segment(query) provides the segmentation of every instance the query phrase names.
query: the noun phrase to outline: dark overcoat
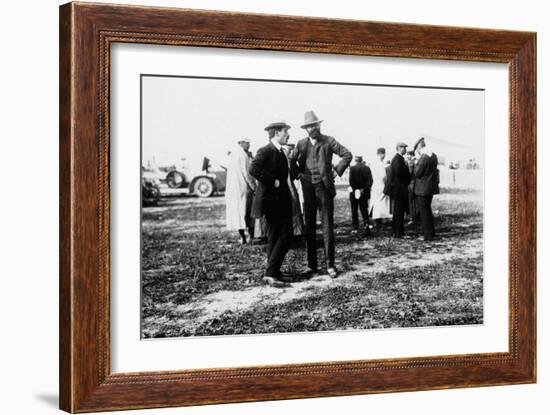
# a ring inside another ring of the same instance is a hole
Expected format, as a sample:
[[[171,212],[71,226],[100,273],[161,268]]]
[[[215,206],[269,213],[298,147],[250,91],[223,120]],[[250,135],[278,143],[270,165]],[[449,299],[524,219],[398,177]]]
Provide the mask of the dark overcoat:
[[[287,159],[283,152],[279,150],[271,143],[259,149],[250,166],[249,171],[250,175],[258,181],[258,186],[252,204],[251,213],[252,217],[259,218],[263,216],[274,217],[291,217],[292,213],[291,196],[287,181],[289,172]],[[275,180],[279,181],[279,187],[275,188]]]
[[[408,200],[408,185],[410,181],[410,171],[402,155],[396,154],[393,158],[389,167],[385,186],[383,194],[390,195],[393,199]]]
[[[414,194],[420,196],[431,196],[435,194],[439,194],[439,181],[438,160],[435,153],[431,153],[431,155],[423,154],[419,159],[414,168],[415,181],[414,186]]]
[[[368,199],[370,199],[371,195],[371,188],[373,184],[373,179],[371,171],[369,167],[365,164],[361,162],[356,164],[350,168],[349,177],[349,184],[353,191],[358,189],[362,191],[362,195]]]

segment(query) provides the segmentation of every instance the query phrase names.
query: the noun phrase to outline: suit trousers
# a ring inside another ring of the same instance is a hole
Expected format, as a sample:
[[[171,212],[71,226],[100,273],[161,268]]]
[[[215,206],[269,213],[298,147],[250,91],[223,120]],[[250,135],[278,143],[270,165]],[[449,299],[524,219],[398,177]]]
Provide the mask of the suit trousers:
[[[252,205],[254,197],[254,192],[250,190],[247,191],[245,210],[245,223],[248,230],[253,234],[253,231],[255,219],[251,217],[251,213]]]
[[[360,209],[363,220],[364,225],[367,226],[368,222],[368,199],[365,195],[361,195],[360,199],[356,199],[353,194],[350,194],[350,199],[352,219],[352,228],[357,230],[359,228],[358,211]]]
[[[413,190],[409,189],[408,196],[408,201],[409,205],[408,206],[409,220],[414,222],[418,219],[417,217],[418,215],[416,203],[416,199]]]
[[[404,196],[403,194],[395,195],[393,199],[392,225],[393,235],[397,237],[400,237],[404,235],[404,218],[405,214],[408,209],[408,196],[405,192]]]
[[[307,258],[308,266],[313,269],[317,269],[317,248],[316,225],[316,214],[319,209],[321,217],[324,246],[325,258],[328,267],[334,267],[335,263],[334,223],[334,198],[330,194],[328,190],[323,183],[319,183],[313,184],[306,180],[302,180],[302,187],[304,199],[304,207],[307,253]]]
[[[267,262],[265,276],[276,277],[280,274],[280,269],[286,254],[288,252],[292,236],[292,218],[290,217],[275,215],[270,215],[265,217],[266,222],[267,244]]]
[[[431,206],[433,195],[427,196],[421,196],[417,195],[415,196],[418,213],[420,217],[422,228],[423,235],[425,239],[430,239],[435,235],[434,220]]]

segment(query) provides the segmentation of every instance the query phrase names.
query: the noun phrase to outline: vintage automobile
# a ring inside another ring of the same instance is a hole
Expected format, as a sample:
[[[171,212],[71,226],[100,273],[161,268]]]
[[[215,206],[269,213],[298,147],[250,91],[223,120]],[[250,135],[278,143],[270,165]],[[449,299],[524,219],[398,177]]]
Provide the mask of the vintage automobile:
[[[158,170],[161,175],[161,182],[164,182],[170,189],[187,189],[189,194],[204,198],[212,196],[217,193],[224,192],[226,184],[226,168],[204,156],[199,170],[190,168],[186,159],[182,159],[181,166],[172,165],[167,167],[159,167]]]

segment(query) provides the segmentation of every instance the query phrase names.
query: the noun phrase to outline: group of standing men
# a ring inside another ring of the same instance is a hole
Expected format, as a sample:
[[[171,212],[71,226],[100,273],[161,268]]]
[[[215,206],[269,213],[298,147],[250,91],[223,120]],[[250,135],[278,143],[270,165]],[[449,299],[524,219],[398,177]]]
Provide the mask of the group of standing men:
[[[321,133],[321,121],[313,111],[307,111],[302,127],[308,136],[300,140],[289,154],[285,153],[291,127],[284,121],[276,121],[265,127],[270,142],[258,150],[255,157],[251,159],[246,139],[239,143],[243,151],[238,151],[228,172],[235,171],[249,178],[239,181],[241,189],[231,189],[236,185],[229,174],[226,194],[238,190],[243,197],[231,200],[226,197],[228,211],[240,212],[241,223],[231,223],[228,214],[228,227],[238,229],[244,242],[244,228],[249,227],[253,218],[260,218],[265,221],[267,240],[267,262],[263,278],[265,283],[276,286],[280,286],[292,282],[294,278],[281,272],[281,266],[290,246],[293,229],[292,182],[298,179],[302,187],[307,257],[307,267],[306,276],[315,276],[318,272],[316,224],[318,211],[321,218],[323,241],[327,271],[330,277],[336,278],[338,274],[335,263],[334,212],[334,198],[336,194],[334,178],[342,175],[352,161],[352,153],[333,137]],[[434,191],[432,185],[424,184],[431,180],[425,176],[435,177],[437,173],[437,157],[432,153],[428,155],[422,151],[426,144],[422,138],[414,146],[421,156],[412,173],[402,157],[407,145],[398,142],[397,153],[385,173],[383,186],[373,181],[370,170],[359,157],[350,171],[351,200],[353,225],[358,228],[357,206],[366,220],[372,186],[372,197],[377,197],[381,187],[383,197],[373,202],[373,217],[389,203],[389,198],[393,198],[393,224],[394,236],[399,237],[403,235],[403,218],[408,205],[408,188],[412,174],[415,178],[415,194],[422,199],[416,200],[422,221],[425,239],[433,237],[433,218],[430,205]],[[340,156],[339,164],[332,165],[333,154]]]
[[[350,168],[350,198],[352,213],[352,225],[354,230],[358,230],[358,219],[357,206],[360,209],[367,231],[370,229],[369,218],[372,217],[376,223],[388,217],[392,217],[392,232],[394,237],[399,238],[404,236],[405,215],[407,214],[412,222],[420,218],[424,240],[431,240],[435,235],[434,220],[431,205],[434,194],[439,194],[439,179],[438,160],[435,153],[428,151],[424,137],[415,142],[413,151],[406,152],[408,145],[399,141],[396,146],[396,153],[389,164],[385,162],[385,148],[378,148],[377,153],[379,160],[373,164],[376,180],[374,180],[370,167],[364,163],[361,156],[355,156],[356,164]],[[369,212],[369,201],[373,202]]]
[[[412,218],[419,215],[422,226],[423,238],[427,241],[433,239],[435,235],[434,220],[431,204],[434,195],[439,193],[439,180],[438,159],[436,154],[428,150],[423,136],[414,145],[413,153],[408,153],[408,160],[406,164],[410,174],[409,182],[405,194],[406,195],[408,191],[409,198],[401,196],[403,200],[400,215],[407,211]],[[403,221],[401,221],[397,234],[403,236]],[[401,156],[406,149],[406,144],[405,149],[400,151],[394,158]],[[415,159],[415,154],[418,154],[418,159]]]
[[[334,278],[338,275],[335,265],[334,220],[334,198],[336,194],[334,179],[336,174],[341,175],[350,164],[352,157],[352,153],[332,137],[321,133],[321,121],[312,110],[305,113],[305,121],[301,127],[307,131],[308,137],[299,140],[289,156],[289,164],[282,148],[288,141],[290,125],[283,121],[279,121],[269,124],[266,128],[270,142],[259,149],[249,168],[250,175],[258,180],[258,187],[255,193],[252,206],[252,216],[265,218],[267,229],[267,264],[264,276],[264,282],[274,285],[282,283],[292,282],[293,278],[282,273],[280,267],[289,248],[292,234],[292,203],[290,190],[287,183],[287,178],[300,181],[303,193],[308,275],[314,276],[318,271],[316,240],[316,219],[318,210],[321,216],[324,248],[328,275]],[[334,153],[341,158],[337,165],[333,167],[332,160]]]

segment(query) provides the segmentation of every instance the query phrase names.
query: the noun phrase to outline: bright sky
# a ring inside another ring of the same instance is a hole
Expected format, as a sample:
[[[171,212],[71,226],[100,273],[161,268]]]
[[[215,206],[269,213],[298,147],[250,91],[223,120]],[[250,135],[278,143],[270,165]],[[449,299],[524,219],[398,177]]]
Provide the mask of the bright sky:
[[[291,125],[290,143],[307,136],[301,127],[305,111],[312,109],[323,121],[322,132],[333,136],[355,154],[372,161],[379,146],[386,147],[388,156],[393,154],[396,141],[403,141],[411,145],[423,135],[433,151],[447,160],[466,160],[474,157],[481,163],[483,159],[484,125],[484,91],[354,85],[310,84],[300,83],[179,78],[174,77],[143,77],[143,144],[143,163],[155,159],[158,165],[173,163],[184,157],[199,164],[203,155],[223,163],[227,153],[242,138],[250,139],[253,153],[267,142],[266,124],[281,118]]]

